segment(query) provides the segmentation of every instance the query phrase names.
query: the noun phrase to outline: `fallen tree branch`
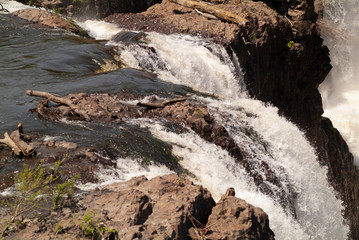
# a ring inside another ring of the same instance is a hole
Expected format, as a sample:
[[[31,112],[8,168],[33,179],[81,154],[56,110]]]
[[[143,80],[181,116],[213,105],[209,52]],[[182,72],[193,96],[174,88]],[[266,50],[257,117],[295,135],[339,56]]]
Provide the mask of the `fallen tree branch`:
[[[26,93],[27,95],[32,96],[40,97],[45,98],[53,102],[64,105],[68,106],[72,111],[78,114],[87,120],[91,120],[90,119],[89,115],[85,111],[81,109],[77,106],[69,99],[68,99],[61,97],[56,96],[47,92],[32,90],[27,90]]]
[[[31,144],[28,143],[24,141],[25,138],[29,138],[29,137],[23,134],[22,122],[18,124],[18,129],[12,132],[10,135],[6,132],[4,134],[4,139],[0,139],[0,143],[6,145],[11,148],[12,152],[17,156],[23,155],[24,156],[28,156],[35,152],[35,147]]]
[[[0,139],[0,143],[4,144],[11,148],[11,149],[15,155],[20,156],[22,152],[12,139],[10,137],[6,131],[4,134],[4,139]]]
[[[188,98],[183,97],[181,98],[176,98],[165,100],[161,102],[140,102],[136,104],[139,106],[141,106],[151,108],[163,108],[167,105],[172,104],[177,102],[181,102],[186,100]]]
[[[24,141],[23,142],[24,136],[22,128],[22,123],[19,123],[18,125],[18,129],[14,131],[10,134],[10,137],[19,149],[20,149],[24,156],[28,156],[34,153],[35,149],[32,145],[27,143]]]
[[[188,0],[168,0],[171,2],[187,7],[194,9],[196,9],[201,12],[213,15],[218,18],[225,21],[235,23],[239,25],[242,25],[248,22],[248,20],[236,14],[234,14],[230,12],[215,6],[210,5],[206,3],[199,1],[200,2]]]

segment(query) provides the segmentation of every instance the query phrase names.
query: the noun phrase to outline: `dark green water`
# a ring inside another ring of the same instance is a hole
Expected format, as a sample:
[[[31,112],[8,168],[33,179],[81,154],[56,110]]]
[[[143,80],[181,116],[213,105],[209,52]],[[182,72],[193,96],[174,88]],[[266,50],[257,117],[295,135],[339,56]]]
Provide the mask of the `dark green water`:
[[[99,74],[94,72],[100,68],[94,60],[101,62],[105,59],[114,60],[106,51],[105,42],[80,38],[58,30],[43,29],[32,25],[28,25],[19,20],[8,15],[0,15],[0,132],[8,131],[16,128],[17,123],[22,121],[26,131],[51,131],[53,123],[46,121],[39,120],[36,113],[29,111],[36,108],[37,99],[28,96],[24,93],[28,89],[40,90],[63,95],[70,93],[87,92],[117,92],[125,88],[134,94],[143,96],[153,94],[165,95],[172,93],[186,94],[187,88],[157,81],[154,75],[146,72],[134,69],[121,69],[117,71]],[[68,129],[56,124],[60,134]]]
[[[111,93],[125,90],[140,96],[155,94],[162,96],[176,94],[183,95],[191,89],[181,86],[162,82],[157,80],[154,74],[139,70],[127,68],[105,73],[96,73],[100,66],[95,62],[103,62],[103,59],[114,60],[106,51],[110,47],[105,45],[106,41],[99,41],[77,37],[64,31],[40,28],[34,25],[29,25],[20,20],[9,15],[0,14],[0,134],[13,131],[19,122],[23,123],[25,132],[30,133],[41,138],[48,136],[52,137],[56,136],[66,141],[72,141],[84,146],[99,148],[106,146],[114,148],[120,157],[132,156],[136,153],[135,157],[163,161],[167,158],[170,152],[157,151],[156,146],[162,145],[160,141],[156,140],[146,131],[135,127],[126,125],[118,126],[84,123],[78,125],[53,122],[39,118],[35,110],[39,99],[27,96],[24,92],[28,89],[40,90],[62,95],[70,93],[89,92],[107,92]],[[1,159],[4,164],[0,169],[0,175],[8,173],[15,170],[22,165],[17,161],[11,160],[11,155],[4,154],[7,159]]]

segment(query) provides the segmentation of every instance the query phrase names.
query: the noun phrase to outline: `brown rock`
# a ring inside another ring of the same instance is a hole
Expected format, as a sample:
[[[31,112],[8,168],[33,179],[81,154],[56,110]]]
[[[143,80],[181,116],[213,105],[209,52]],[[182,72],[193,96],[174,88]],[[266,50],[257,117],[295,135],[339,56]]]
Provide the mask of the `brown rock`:
[[[84,31],[71,20],[72,19],[67,20],[63,18],[58,16],[54,13],[47,11],[39,9],[29,8],[31,9],[26,9],[20,10],[13,12],[13,15],[23,19],[29,22],[34,24],[38,24],[46,27],[66,30],[79,35],[86,35]]]
[[[230,195],[224,195],[213,209],[206,226],[206,235],[207,239],[226,239],[230,240],[239,239],[266,240],[274,240],[274,234],[270,228],[267,214],[261,209],[253,206],[242,200],[233,196],[234,192],[233,189],[226,190]]]
[[[12,233],[5,239],[85,239],[84,233],[81,227],[91,222],[95,227],[102,226],[106,229],[113,229],[114,231],[103,233],[103,239],[191,239],[236,239],[265,239],[272,240],[274,235],[269,227],[267,215],[261,210],[233,196],[234,190],[230,190],[230,194],[224,195],[216,207],[212,196],[206,189],[187,180],[180,179],[177,175],[173,174],[148,180],[143,176],[133,178],[126,182],[109,185],[92,191],[86,196],[72,209],[66,208],[56,213],[50,214],[44,222],[35,221],[17,232]],[[88,222],[84,222],[84,215],[90,213],[91,219],[87,218]],[[204,238],[197,238],[196,232]],[[61,232],[58,227],[61,226]]]
[[[114,227],[117,231],[120,239],[130,239],[135,236],[141,239],[187,239],[188,229],[192,226],[188,216],[192,216],[205,224],[208,217],[215,203],[209,192],[201,186],[195,185],[191,182],[187,180],[182,180],[176,175],[167,175],[155,178],[149,181],[143,177],[132,178],[129,182],[111,185],[101,190],[95,191],[79,203],[90,209],[101,209],[102,213],[109,220],[105,223]]]

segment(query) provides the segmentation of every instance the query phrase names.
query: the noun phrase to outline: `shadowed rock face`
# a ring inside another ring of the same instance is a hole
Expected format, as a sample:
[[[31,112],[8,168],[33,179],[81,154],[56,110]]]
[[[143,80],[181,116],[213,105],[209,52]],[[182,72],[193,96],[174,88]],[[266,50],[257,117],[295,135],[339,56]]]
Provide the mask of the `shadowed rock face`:
[[[269,227],[267,215],[261,210],[233,196],[223,196],[217,206],[208,190],[199,185],[195,185],[189,180],[180,179],[177,175],[172,174],[148,180],[143,176],[133,178],[128,182],[114,184],[92,191],[84,197],[71,209],[66,208],[55,214],[50,215],[45,223],[30,222],[26,228],[10,235],[7,239],[75,239],[84,238],[84,233],[76,223],[79,223],[85,214],[92,213],[91,220],[116,231],[110,236],[105,234],[104,239],[199,239],[195,236],[204,236],[208,239],[274,239],[274,235]],[[56,229],[59,224],[64,227],[59,234]]]

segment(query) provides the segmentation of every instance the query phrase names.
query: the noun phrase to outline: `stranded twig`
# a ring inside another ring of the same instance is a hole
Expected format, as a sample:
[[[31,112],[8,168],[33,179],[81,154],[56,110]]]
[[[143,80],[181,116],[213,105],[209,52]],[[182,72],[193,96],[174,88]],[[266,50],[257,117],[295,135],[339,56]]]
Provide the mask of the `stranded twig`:
[[[177,102],[181,102],[186,100],[188,98],[183,97],[181,98],[176,98],[165,100],[161,102],[140,102],[136,105],[150,108],[163,108],[167,105],[172,104]]]

